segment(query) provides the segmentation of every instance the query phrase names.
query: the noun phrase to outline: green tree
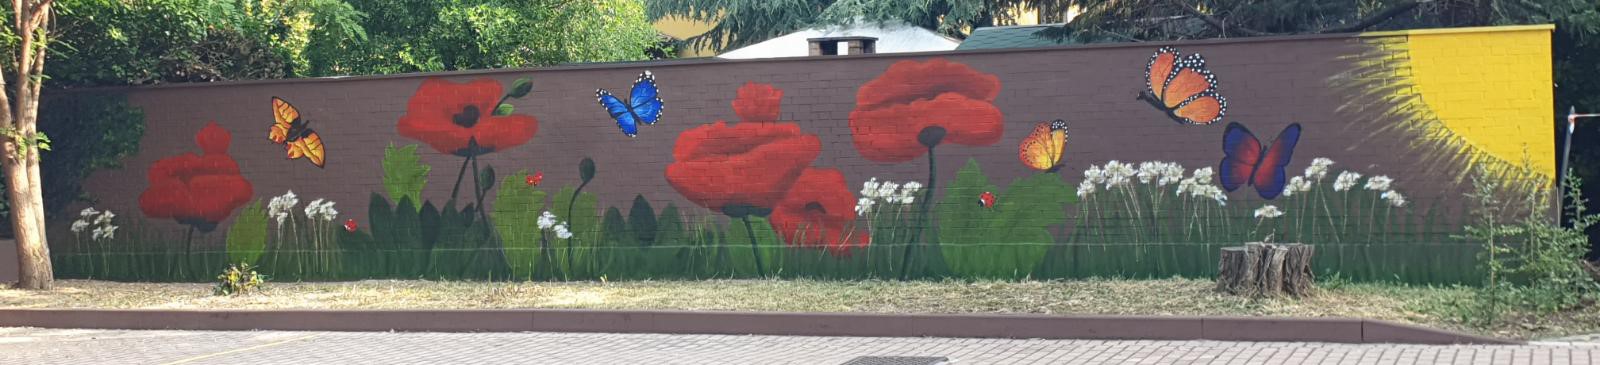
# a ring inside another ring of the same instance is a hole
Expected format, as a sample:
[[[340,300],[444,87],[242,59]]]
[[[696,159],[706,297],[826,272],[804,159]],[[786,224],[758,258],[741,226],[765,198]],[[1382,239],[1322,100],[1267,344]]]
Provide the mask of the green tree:
[[[636,0],[569,1],[565,0],[435,0],[429,1],[347,0],[354,8],[372,16],[361,23],[369,38],[360,51],[346,53],[330,65],[329,73],[361,74],[541,66],[572,62],[598,62],[642,60],[660,43],[654,30],[644,16],[644,5]]]
[[[9,22],[0,32],[0,77],[0,134],[5,138],[0,143],[0,163],[3,167],[10,218],[17,247],[19,276],[17,287],[27,289],[51,289],[54,280],[45,227],[40,166],[40,151],[49,149],[49,138],[38,131],[37,121],[47,50],[52,40],[50,31],[54,18],[52,11],[53,0],[11,0],[9,10],[0,12]]]
[[[697,45],[708,45],[718,50],[740,47],[813,26],[846,24],[860,21],[873,22],[900,22],[938,31],[962,39],[973,29],[979,27],[1016,24],[1017,9],[1038,10],[1051,15],[1046,17],[1064,18],[1067,8],[1076,2],[1069,0],[785,0],[761,1],[721,0],[657,0],[649,2],[646,11],[652,21],[667,17],[676,17],[717,24],[711,30],[687,41]]]

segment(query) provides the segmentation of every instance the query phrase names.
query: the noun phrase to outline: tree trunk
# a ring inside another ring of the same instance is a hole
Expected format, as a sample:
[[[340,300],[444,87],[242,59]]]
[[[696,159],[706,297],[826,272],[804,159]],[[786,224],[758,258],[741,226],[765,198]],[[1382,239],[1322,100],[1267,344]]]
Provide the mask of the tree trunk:
[[[10,88],[5,92],[0,92],[0,124],[7,132],[5,141],[0,143],[0,159],[6,178],[11,218],[18,250],[19,282],[16,287],[30,289],[49,289],[53,283],[53,271],[46,239],[42,191],[40,179],[36,121],[46,50],[48,30],[52,17],[50,12],[52,0],[13,0],[12,30],[18,39],[16,48],[4,50],[8,56],[14,56],[15,83],[7,84],[4,75],[0,75],[0,90]]]
[[[50,289],[53,281],[53,272],[48,248],[44,239],[43,225],[37,224],[42,220],[34,206],[38,205],[40,195],[32,188],[37,185],[31,182],[26,160],[6,158],[5,169],[13,226],[17,247],[19,274],[18,287],[28,289]]]
[[[1287,295],[1299,296],[1310,295],[1314,284],[1314,278],[1310,265],[1314,251],[1312,246],[1300,244],[1281,244],[1249,243],[1244,246],[1222,248],[1216,290],[1236,295],[1256,297]]]

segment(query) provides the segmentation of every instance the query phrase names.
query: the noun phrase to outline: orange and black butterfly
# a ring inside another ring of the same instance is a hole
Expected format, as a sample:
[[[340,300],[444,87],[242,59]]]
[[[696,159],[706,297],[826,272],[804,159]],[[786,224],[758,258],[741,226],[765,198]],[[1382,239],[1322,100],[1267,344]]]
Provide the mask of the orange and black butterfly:
[[[1043,122],[1038,124],[1028,136],[1023,139],[1019,147],[1019,158],[1025,166],[1037,171],[1048,172],[1054,172],[1062,168],[1062,159],[1068,137],[1067,122],[1058,119],[1051,122]]]
[[[285,145],[287,159],[305,158],[317,167],[322,168],[325,162],[325,151],[323,143],[319,135],[308,126],[308,122],[301,118],[299,111],[287,101],[277,97],[272,97],[274,122],[269,132],[269,138],[272,142]]]
[[[1147,88],[1139,94],[1138,100],[1145,100],[1180,124],[1191,125],[1208,125],[1221,120],[1225,114],[1227,107],[1226,99],[1216,92],[1217,84],[1214,76],[1206,67],[1204,58],[1198,54],[1183,56],[1176,49],[1169,47],[1162,47],[1150,58],[1145,74]]]

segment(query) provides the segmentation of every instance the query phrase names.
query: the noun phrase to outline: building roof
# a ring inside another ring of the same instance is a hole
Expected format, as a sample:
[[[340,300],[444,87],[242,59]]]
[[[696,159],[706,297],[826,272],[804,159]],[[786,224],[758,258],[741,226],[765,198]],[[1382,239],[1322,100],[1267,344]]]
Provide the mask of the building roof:
[[[1035,35],[1036,33],[1049,27],[1057,26],[1061,24],[1043,24],[1035,25],[984,27],[975,29],[956,49],[960,50],[975,49],[1022,48],[1054,46],[1074,43],[1070,39],[1056,40]]]
[[[792,33],[740,48],[722,53],[717,58],[736,59],[746,59],[809,56],[810,38],[869,37],[876,38],[876,53],[892,53],[938,51],[946,51],[956,49],[961,42],[924,28],[901,24],[859,24],[843,27],[812,28]]]

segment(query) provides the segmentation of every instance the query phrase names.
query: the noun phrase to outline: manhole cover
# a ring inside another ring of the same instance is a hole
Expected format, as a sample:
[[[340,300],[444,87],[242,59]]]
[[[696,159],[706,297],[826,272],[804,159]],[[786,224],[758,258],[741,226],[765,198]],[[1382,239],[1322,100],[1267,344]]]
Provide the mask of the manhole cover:
[[[947,358],[943,357],[913,357],[891,356],[861,356],[853,359],[841,365],[943,365],[949,363]]]

